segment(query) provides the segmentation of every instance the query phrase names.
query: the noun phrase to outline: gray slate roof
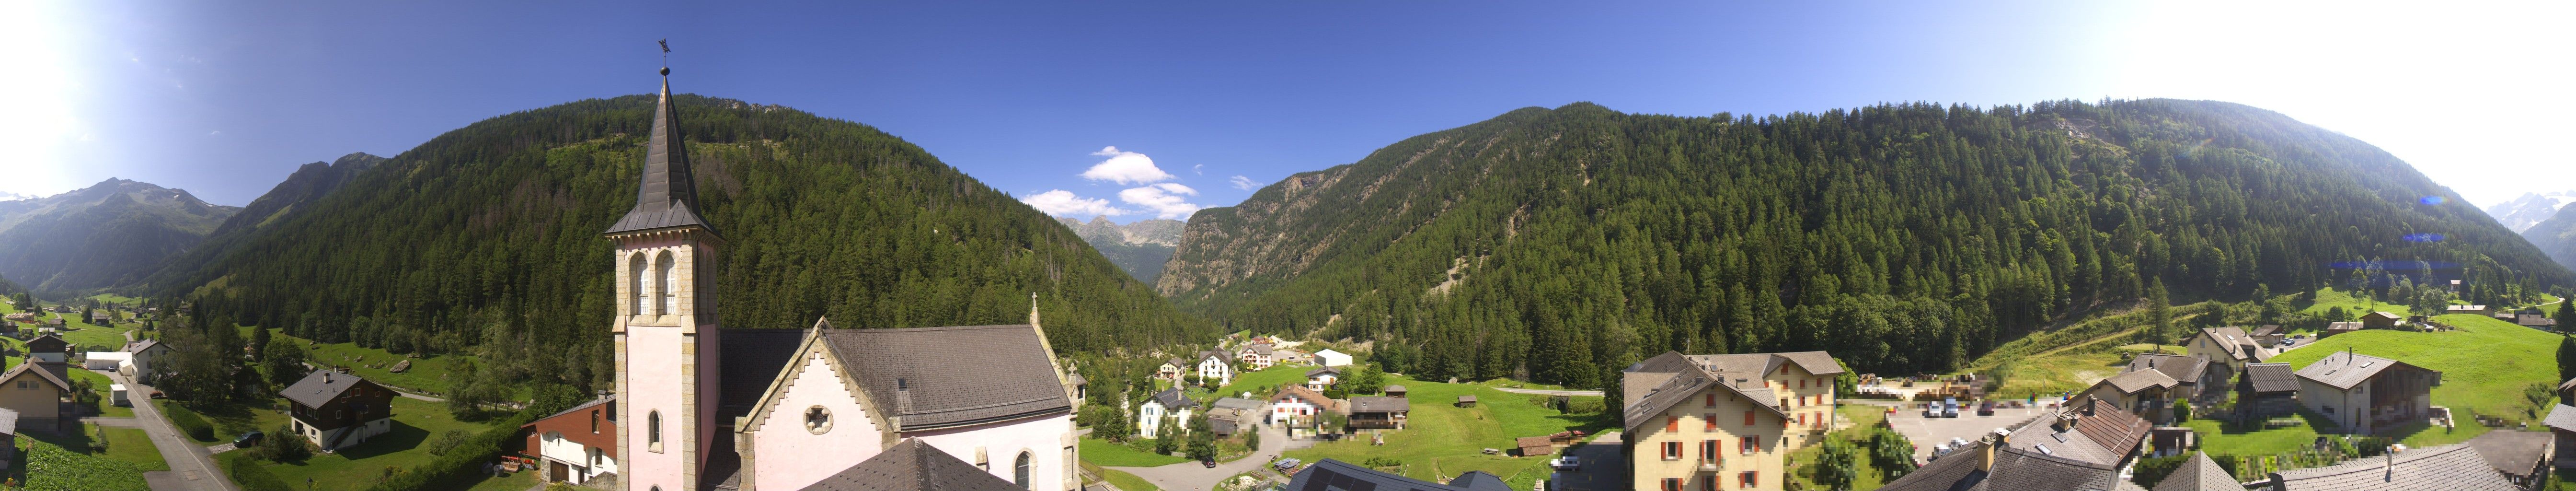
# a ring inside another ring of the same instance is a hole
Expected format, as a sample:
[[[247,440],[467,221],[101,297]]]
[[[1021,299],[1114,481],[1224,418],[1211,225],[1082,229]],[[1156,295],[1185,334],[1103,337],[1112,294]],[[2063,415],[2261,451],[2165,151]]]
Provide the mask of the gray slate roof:
[[[1350,413],[1376,413],[1409,412],[1409,400],[1404,398],[1371,396],[1351,397],[1350,408]]]
[[[1345,373],[1337,367],[1331,367],[1321,367],[1307,371],[1304,376],[1310,378],[1323,374],[1329,373],[1338,377]]]
[[[316,370],[280,392],[282,396],[296,403],[313,408],[320,408],[352,388],[364,383],[371,383],[357,376],[329,370]]]
[[[2333,466],[2285,471],[2275,474],[2280,479],[2275,489],[2282,491],[2513,491],[2519,489],[2494,470],[2479,453],[2464,445],[2409,449],[2389,457],[2357,459]]]
[[[1216,400],[1211,404],[1213,407],[1220,408],[1254,411],[1258,410],[1265,404],[1261,401],[1234,397],[1224,397]]]
[[[2125,371],[2134,371],[2151,369],[2161,372],[2179,384],[2195,384],[2202,377],[2211,361],[2202,355],[2176,355],[2157,353],[2141,353],[2132,358]]]
[[[1778,408],[1779,400],[1776,392],[1768,388],[1762,376],[1781,365],[1794,362],[1786,358],[1769,354],[1714,355],[1682,355],[1676,352],[1668,352],[1633,364],[1622,372],[1625,400],[1622,410],[1631,432],[1654,420],[1653,416],[1705,389],[1722,387],[1750,400],[1775,415],[1784,418],[1790,417]]]
[[[2531,477],[2539,471],[2545,471],[2548,467],[2542,463],[2542,458],[2553,442],[2554,435],[2546,432],[2529,432],[2498,429],[2471,439],[2464,443],[2477,452],[2497,471],[2519,477]]]
[[[2139,370],[2122,373],[2105,379],[2099,384],[2106,384],[2124,394],[2134,394],[2153,388],[2171,388],[2179,384],[2177,380],[2157,370]]]
[[[636,206],[603,234],[608,234],[690,226],[705,227],[711,234],[715,230],[699,215],[693,176],[666,75],[657,103],[647,150],[647,157],[640,182]]]
[[[2251,389],[2259,393],[2286,392],[2294,392],[2299,389],[2295,371],[2288,363],[2248,363],[2244,376],[2251,382]]]
[[[1170,388],[1152,395],[1153,400],[1160,403],[1167,410],[1173,410],[1196,407],[1197,403],[1192,399],[1184,396],[1178,388]]]
[[[769,386],[795,356],[795,351],[801,344],[805,331],[797,329],[757,329],[729,328],[721,330],[719,343],[722,387],[718,387],[719,409],[718,421],[728,425],[737,417],[747,415],[766,393]]]
[[[2137,449],[2151,429],[2152,425],[2113,404],[2092,397],[2078,402],[2072,402],[2058,413],[2044,415],[2011,432],[2008,448],[2040,452],[2039,447],[2046,446],[2048,450],[2041,453],[2055,457],[2107,466],[2114,465],[2124,460]],[[2060,424],[2060,414],[2076,417],[2072,427]]]
[[[2298,377],[2344,390],[2348,390],[2360,383],[2394,367],[2401,366],[2433,373],[2437,377],[2440,372],[2413,366],[2399,361],[2354,353],[2345,352],[2331,354],[2297,371]]]
[[[2231,326],[2229,327],[2203,328],[2198,335],[2211,338],[2220,349],[2234,359],[2259,361],[2262,356],[2261,351],[2252,337],[2241,328]]]
[[[2131,482],[2119,479],[2118,469],[2109,465],[2089,463],[2041,453],[2034,450],[2008,447],[1995,449],[1992,471],[1981,470],[1979,464],[1988,443],[1976,443],[1942,457],[1878,489],[1887,491],[2145,491]]]
[[[161,345],[157,339],[145,339],[130,343],[125,347],[124,351],[134,353],[139,353]]]
[[[2205,453],[2195,452],[2190,459],[2167,476],[2153,488],[2153,491],[2245,491],[2245,487],[2233,479],[2225,469],[2219,465]]]
[[[881,453],[802,489],[802,491],[1015,491],[1021,488],[917,439],[907,439]]]
[[[1069,410],[1073,405],[1035,327],[1026,324],[892,329],[822,329],[824,342],[870,394],[881,399],[872,408],[894,408],[899,384],[908,388],[910,405],[893,411],[905,431],[1010,419],[1029,415]]]
[[[1314,463],[1294,476],[1285,487],[1285,491],[1323,491],[1332,490],[1355,491],[1513,491],[1508,485],[1493,476],[1476,471],[1470,471],[1452,479],[1449,484],[1434,483],[1381,472],[1333,459],[1327,458]]]
[[[2555,405],[2544,420],[2545,425],[2558,430],[2576,432],[2576,407],[2561,403]],[[2576,451],[2575,448],[2568,451]]]

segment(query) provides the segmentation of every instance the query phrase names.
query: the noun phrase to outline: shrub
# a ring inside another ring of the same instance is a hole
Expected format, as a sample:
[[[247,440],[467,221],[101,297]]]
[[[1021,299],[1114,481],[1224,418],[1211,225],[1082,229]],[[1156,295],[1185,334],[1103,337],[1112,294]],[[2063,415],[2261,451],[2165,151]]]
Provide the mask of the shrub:
[[[260,461],[247,455],[218,459],[224,461],[226,475],[244,491],[291,491],[295,489],[264,466],[259,464]]]
[[[2148,458],[2138,460],[2134,469],[2134,480],[2139,486],[2152,488],[2173,472],[2189,462],[2191,454],[2164,457]]]
[[[463,444],[471,438],[469,432],[461,429],[453,429],[445,432],[429,443],[427,450],[432,456],[441,456]]]
[[[162,411],[175,426],[192,438],[200,441],[211,442],[216,440],[213,426],[200,415],[194,411],[175,404],[165,404],[160,406]]]
[[[1603,398],[1589,397],[1578,397],[1569,399],[1564,408],[1564,412],[1572,414],[1594,414],[1607,410],[1606,403]]]
[[[280,425],[266,435],[256,449],[249,449],[255,452],[254,456],[276,462],[293,462],[305,460],[311,456],[314,450],[305,438],[294,433],[292,428],[287,425]]]

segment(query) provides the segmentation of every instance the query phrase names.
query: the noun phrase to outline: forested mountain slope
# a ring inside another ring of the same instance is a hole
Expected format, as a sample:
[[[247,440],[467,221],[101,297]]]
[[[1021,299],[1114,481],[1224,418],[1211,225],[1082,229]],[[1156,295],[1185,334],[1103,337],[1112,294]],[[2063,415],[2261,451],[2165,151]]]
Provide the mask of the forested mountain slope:
[[[2075,313],[2132,302],[2159,282],[2181,297],[2246,298],[2261,289],[2289,293],[2350,280],[2353,263],[2420,273],[2418,259],[2474,279],[2467,296],[2484,304],[2571,281],[2571,273],[2401,161],[2365,143],[2256,108],[2219,102],[2146,100],[2091,104],[2065,101],[1988,109],[1910,103],[1772,117],[1626,115],[1589,103],[1511,111],[1489,121],[1406,139],[1349,165],[1289,176],[1232,207],[1198,211],[1157,287],[1185,309],[1255,331],[1385,340],[1378,349],[1421,361],[1403,369],[1415,377],[1527,375],[1537,381],[1591,387],[1631,361],[1669,349],[1698,353],[1829,349],[1862,372],[1910,373],[1948,370],[1995,344]]]
[[[2553,217],[2538,223],[2522,232],[2522,236],[2557,262],[2570,268],[2576,268],[2576,206],[2561,208]]]
[[[164,297],[195,296],[206,320],[285,328],[295,336],[407,351],[471,352],[512,363],[483,376],[556,376],[580,384],[608,375],[613,243],[599,234],[633,206],[654,102],[652,95],[577,102],[497,117],[444,134],[352,177],[346,184],[197,263],[177,265],[156,288]],[[919,148],[868,126],[773,106],[684,95],[677,100],[705,216],[723,235],[718,311],[727,327],[804,328],[827,314],[838,327],[892,327],[1024,323],[1036,292],[1055,348],[1082,351],[1173,342],[1213,335],[1212,325],[1181,314],[1143,283],[1128,278],[1075,235],[1035,210],[960,173]]]
[[[167,260],[196,244],[241,208],[209,204],[184,191],[126,179],[108,179],[90,187],[39,199],[0,202],[0,273],[31,289],[48,292],[95,289],[139,281]]]

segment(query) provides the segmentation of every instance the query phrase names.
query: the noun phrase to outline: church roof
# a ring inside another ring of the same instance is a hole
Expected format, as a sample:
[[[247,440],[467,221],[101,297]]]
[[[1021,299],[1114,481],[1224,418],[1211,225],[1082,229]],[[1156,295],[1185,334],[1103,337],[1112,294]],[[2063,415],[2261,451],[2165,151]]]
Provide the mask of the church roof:
[[[1013,491],[1021,488],[917,439],[906,439],[881,453],[806,487],[801,491]]]
[[[715,230],[699,215],[693,175],[675,111],[665,69],[665,76],[658,99],[647,150],[647,158],[638,193],[636,206],[604,233],[609,234],[692,226],[703,227],[711,233]]]
[[[823,321],[815,331],[776,329],[725,329],[720,342],[724,362],[719,417],[744,416],[766,396],[771,383],[793,361],[806,333],[820,332],[823,346],[848,365],[842,366],[874,400],[868,401],[871,408],[893,408],[887,413],[901,418],[899,431],[912,431],[1003,420],[1069,409],[1073,406],[1035,327],[1027,324],[889,329],[835,329]]]

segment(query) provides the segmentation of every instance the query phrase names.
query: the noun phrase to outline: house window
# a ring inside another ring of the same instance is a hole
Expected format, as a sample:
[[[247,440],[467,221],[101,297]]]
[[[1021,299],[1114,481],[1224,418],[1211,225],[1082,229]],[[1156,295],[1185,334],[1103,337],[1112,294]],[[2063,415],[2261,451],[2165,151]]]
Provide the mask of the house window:
[[[660,452],[662,437],[661,431],[662,427],[661,420],[658,411],[648,411],[647,426],[648,450],[656,452]]]
[[[1702,461],[1708,463],[1715,463],[1720,461],[1721,445],[1718,440],[1711,439],[1709,440],[1704,440],[1701,449]]]
[[[1715,422],[1716,418],[1715,414],[1703,414],[1704,426],[1704,430],[1709,431],[1715,431],[1718,426]]]
[[[1682,478],[1662,478],[1662,491],[1682,491]]]
[[[823,434],[829,432],[832,426],[832,421],[830,411],[822,406],[816,405],[809,408],[804,414],[805,427],[813,434]]]
[[[1667,426],[1666,431],[1678,431],[1678,416],[1667,416]]]
[[[1740,474],[1740,478],[1741,486],[1747,488],[1758,487],[1758,471],[1745,471]]]
[[[1032,461],[1033,455],[1023,450],[1016,459],[1014,483],[1024,489],[1030,489],[1031,485]]]
[[[1751,455],[1758,451],[1759,447],[1759,442],[1758,437],[1740,437],[1739,450],[1742,455]]]
[[[1666,460],[1679,460],[1682,456],[1682,444],[1678,441],[1668,441],[1662,443],[1662,458]]]
[[[1752,426],[1756,424],[1756,413],[1752,410],[1746,410],[1744,413],[1744,426]]]
[[[657,272],[661,280],[661,290],[662,306],[658,313],[665,315],[678,314],[676,292],[678,288],[675,269],[675,261],[671,253],[665,250],[657,260]]]
[[[1713,407],[1716,405],[1715,394],[1716,393],[1713,392],[1704,394],[1704,406],[1709,407]]]
[[[1803,389],[1807,388],[1808,380],[1802,378],[1799,382],[1799,389]]]
[[[1709,490],[1713,491],[1718,489],[1718,482],[1716,477],[1712,475],[1705,475],[1700,478],[1701,484],[1701,488],[1705,490]]]

